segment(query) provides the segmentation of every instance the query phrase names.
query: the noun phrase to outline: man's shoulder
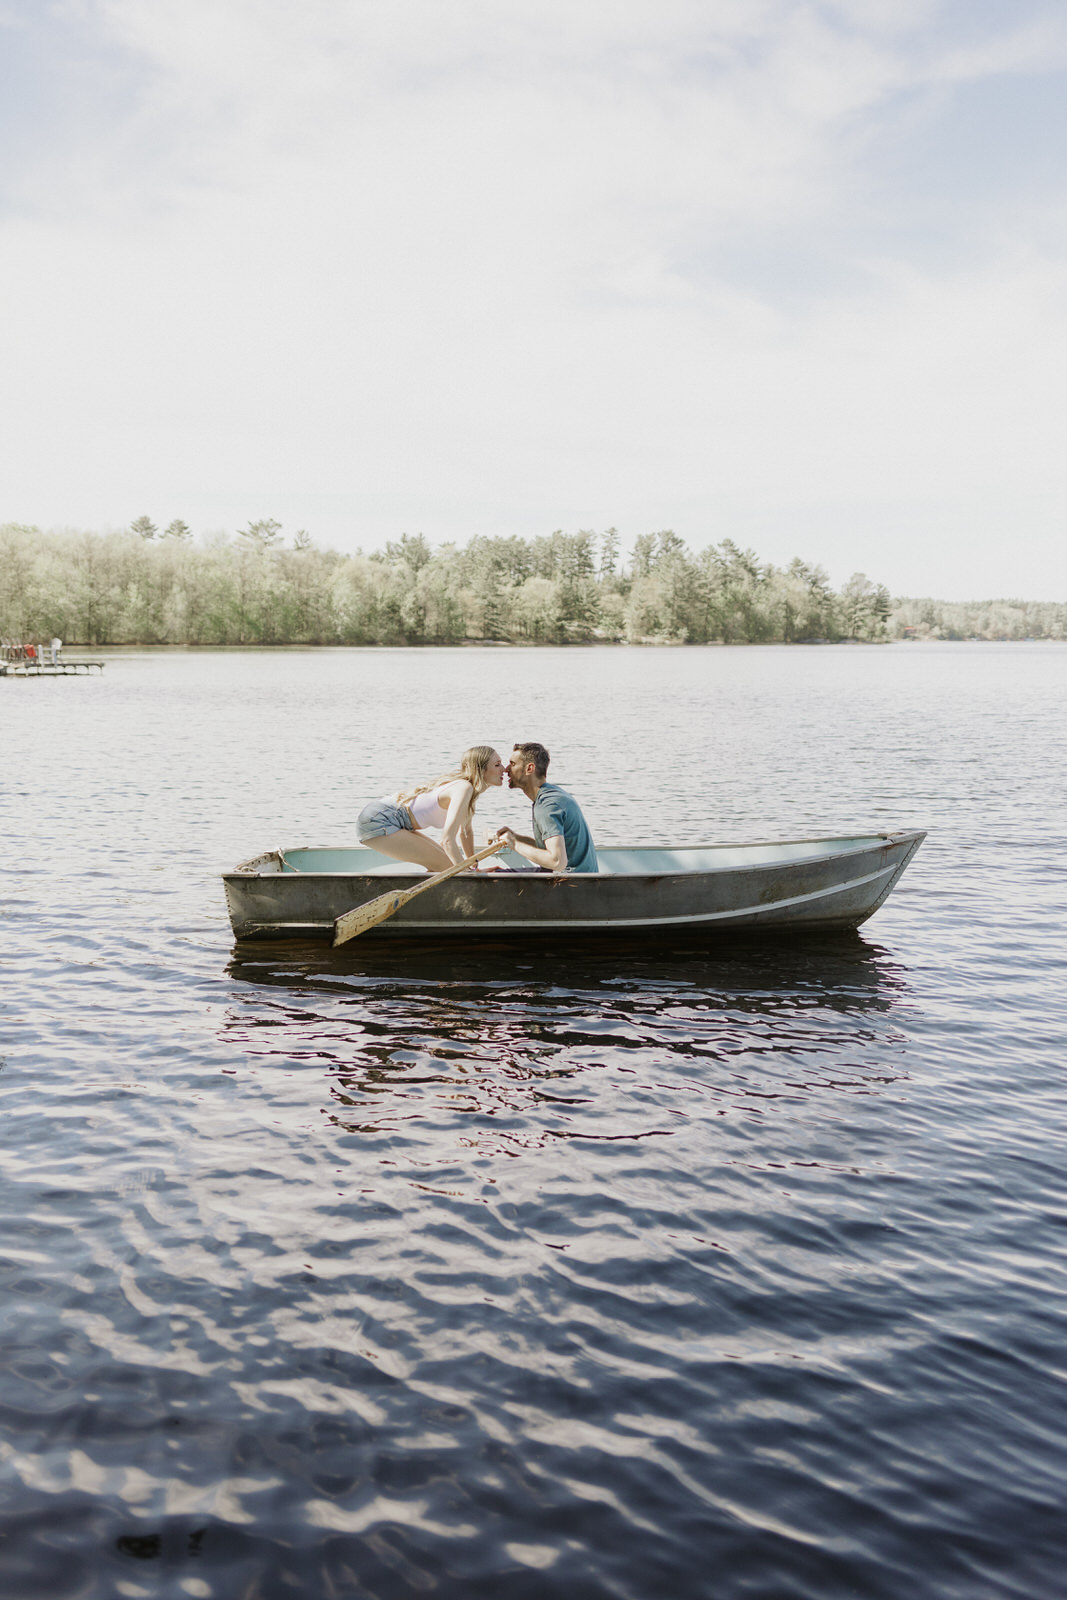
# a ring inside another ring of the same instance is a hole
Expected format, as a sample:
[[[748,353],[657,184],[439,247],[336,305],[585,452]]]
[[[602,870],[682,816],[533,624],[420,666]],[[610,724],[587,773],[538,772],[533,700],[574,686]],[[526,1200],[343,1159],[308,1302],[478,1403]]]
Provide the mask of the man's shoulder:
[[[558,785],[543,785],[534,804],[534,814],[545,819],[552,819],[561,824],[565,823],[571,827],[585,823],[584,815],[578,802],[569,792]]]
[[[560,804],[578,805],[573,796],[559,785],[546,783],[542,785],[534,802],[535,805],[542,803],[546,806]]]

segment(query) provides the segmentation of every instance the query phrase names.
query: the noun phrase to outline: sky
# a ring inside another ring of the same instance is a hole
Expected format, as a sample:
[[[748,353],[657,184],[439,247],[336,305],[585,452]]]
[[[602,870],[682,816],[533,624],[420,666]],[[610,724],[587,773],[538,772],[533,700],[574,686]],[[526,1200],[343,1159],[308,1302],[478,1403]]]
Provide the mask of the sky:
[[[406,532],[442,541],[616,527],[624,540],[670,527],[696,549],[728,537],[779,564],[797,555],[825,566],[836,583],[861,570],[898,594],[1067,600],[1067,6],[1056,0],[300,0],[0,0],[0,521],[100,529],[182,517],[198,534],[270,517],[339,550],[374,549]]]

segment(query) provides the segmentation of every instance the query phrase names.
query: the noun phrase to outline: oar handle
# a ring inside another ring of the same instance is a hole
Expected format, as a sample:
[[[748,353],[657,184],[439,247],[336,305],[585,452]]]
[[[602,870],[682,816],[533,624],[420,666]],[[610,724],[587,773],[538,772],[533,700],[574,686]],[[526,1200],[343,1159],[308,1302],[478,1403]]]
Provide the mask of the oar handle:
[[[506,846],[502,839],[488,845],[468,858],[428,878],[422,883],[405,892],[405,901],[471,867],[489,856],[497,853]]]

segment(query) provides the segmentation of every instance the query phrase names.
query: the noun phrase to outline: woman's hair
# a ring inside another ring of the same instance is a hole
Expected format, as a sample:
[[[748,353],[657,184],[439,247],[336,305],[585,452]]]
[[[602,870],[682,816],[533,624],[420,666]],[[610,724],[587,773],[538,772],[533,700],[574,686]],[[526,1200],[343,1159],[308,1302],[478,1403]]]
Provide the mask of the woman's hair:
[[[432,781],[400,794],[399,803],[407,806],[416,796],[436,789],[446,783],[460,779],[465,780],[471,784],[473,792],[468,814],[468,820],[473,817],[478,797],[489,787],[486,775],[490,763],[497,753],[494,747],[487,745],[470,747],[463,753],[457,770],[450,771],[439,776]]]

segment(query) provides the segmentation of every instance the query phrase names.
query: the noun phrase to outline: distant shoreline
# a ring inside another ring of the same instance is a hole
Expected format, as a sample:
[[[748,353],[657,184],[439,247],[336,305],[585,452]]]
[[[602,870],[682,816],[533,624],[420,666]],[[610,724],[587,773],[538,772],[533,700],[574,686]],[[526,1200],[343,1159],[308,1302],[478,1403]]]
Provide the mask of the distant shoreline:
[[[798,558],[779,566],[726,538],[695,551],[669,529],[637,537],[629,557],[621,559],[617,531],[554,533],[536,538],[475,536],[464,546],[431,546],[422,535],[404,535],[381,552],[346,554],[320,547],[301,529],[288,543],[274,520],[254,522],[235,536],[198,544],[184,523],[174,522],[161,534],[148,517],[138,517],[125,533],[47,532],[21,524],[0,525],[0,641],[9,645],[63,639],[79,647],[226,648],[486,648],[796,644],[980,639],[990,641],[1067,638],[1067,602],[996,600],[965,603],[893,596],[885,585],[858,571],[835,589],[823,567]]]
[[[266,643],[137,642],[96,643],[74,640],[64,641],[64,650],[90,649],[118,653],[191,651],[201,653],[312,651],[417,651],[489,649],[496,650],[655,650],[688,651],[730,649],[776,649],[821,648],[846,649],[862,646],[961,645],[974,644],[1065,644],[1067,640],[1045,637],[1003,638],[960,637],[947,638],[733,641],[685,641],[661,639],[541,641],[481,639],[436,642],[350,643],[302,641],[278,641]]]

